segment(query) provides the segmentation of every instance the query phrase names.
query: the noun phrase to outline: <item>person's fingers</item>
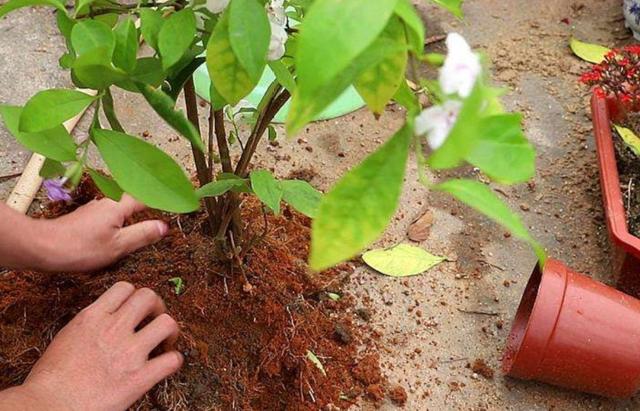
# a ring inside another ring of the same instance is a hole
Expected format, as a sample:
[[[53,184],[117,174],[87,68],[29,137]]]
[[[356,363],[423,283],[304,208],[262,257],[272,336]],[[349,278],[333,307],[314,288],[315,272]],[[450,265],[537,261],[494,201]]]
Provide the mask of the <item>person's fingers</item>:
[[[150,316],[155,318],[164,313],[166,309],[163,301],[155,292],[148,288],[142,288],[135,291],[121,306],[114,314],[118,318],[118,322],[127,328],[133,330],[146,318]]]
[[[154,243],[163,238],[168,233],[168,227],[166,223],[160,220],[149,220],[121,228],[119,231],[117,240],[118,242],[118,249],[121,250],[121,254],[126,255],[132,253],[138,249]]]
[[[162,354],[149,360],[145,366],[140,371],[144,377],[143,388],[145,392],[151,389],[157,383],[173,374],[181,368],[184,360],[182,354],[177,351],[171,351]]]
[[[102,311],[110,313],[113,313],[118,310],[121,306],[135,291],[135,287],[131,284],[127,282],[122,281],[115,284],[105,292],[92,304],[89,307]]]
[[[135,334],[135,338],[138,344],[142,347],[145,352],[149,353],[162,343],[165,350],[169,351],[173,349],[179,335],[179,327],[176,321],[168,314],[165,313],[160,315]]]
[[[118,206],[122,213],[125,219],[131,216],[136,213],[146,209],[146,206],[129,195],[125,193],[122,197],[118,204]]]

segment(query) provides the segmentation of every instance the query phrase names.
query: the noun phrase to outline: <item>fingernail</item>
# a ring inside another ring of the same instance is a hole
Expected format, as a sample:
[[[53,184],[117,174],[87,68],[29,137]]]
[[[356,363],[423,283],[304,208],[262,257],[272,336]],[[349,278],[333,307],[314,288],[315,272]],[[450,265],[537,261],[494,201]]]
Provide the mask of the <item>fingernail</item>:
[[[161,221],[158,221],[157,223],[158,225],[158,229],[161,237],[166,235],[168,231],[168,228],[167,224]]]

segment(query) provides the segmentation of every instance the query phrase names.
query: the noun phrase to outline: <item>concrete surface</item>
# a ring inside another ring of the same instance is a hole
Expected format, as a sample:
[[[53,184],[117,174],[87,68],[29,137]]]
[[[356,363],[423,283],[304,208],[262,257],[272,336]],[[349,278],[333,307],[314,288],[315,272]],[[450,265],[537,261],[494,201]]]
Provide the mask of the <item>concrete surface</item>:
[[[411,161],[401,205],[393,224],[378,245],[385,246],[404,240],[408,224],[428,208],[435,216],[431,234],[421,245],[435,254],[446,255],[449,260],[424,275],[396,281],[360,268],[353,278],[353,291],[360,304],[373,310],[372,326],[382,337],[369,343],[380,347],[383,364],[390,381],[405,386],[409,394],[408,410],[446,409],[475,410],[620,410],[640,408],[639,400],[613,401],[539,384],[503,378],[498,367],[510,322],[536,258],[524,244],[504,235],[504,231],[479,215],[440,194],[427,192],[416,180],[415,161]],[[416,2],[427,22],[429,35],[453,31],[461,32],[492,59],[495,79],[514,90],[505,100],[508,108],[524,112],[527,133],[538,149],[538,173],[533,184],[501,189],[506,199],[522,213],[526,223],[554,257],[560,258],[576,269],[605,281],[612,281],[609,274],[608,244],[603,223],[593,139],[587,111],[588,91],[577,84],[577,76],[588,66],[571,56],[567,44],[572,33],[584,40],[610,45],[629,40],[622,24],[619,0],[579,1],[474,0],[465,5],[466,21],[460,22],[423,1]],[[293,171],[305,170],[316,186],[324,190],[344,172],[383,142],[399,125],[404,113],[392,106],[378,121],[363,110],[340,119],[314,124],[294,140],[280,140],[280,147],[262,147],[256,164],[273,169],[283,178]],[[22,10],[0,24],[0,103],[22,104],[37,91],[46,87],[70,87],[69,77],[56,66],[64,43],[55,32],[54,17],[48,10]],[[126,128],[134,135],[149,131],[152,140],[188,164],[190,154],[185,144],[150,111],[133,95],[120,91],[116,97],[117,109]],[[20,170],[29,155],[0,128],[0,176]],[[465,365],[477,359],[483,359],[497,374],[491,380],[475,374]],[[0,196],[5,196],[15,180],[0,184]],[[463,169],[456,175],[474,175],[473,169]],[[465,313],[473,310],[491,313],[487,315]],[[395,408],[387,402],[382,409]],[[429,175],[435,181],[441,176]]]

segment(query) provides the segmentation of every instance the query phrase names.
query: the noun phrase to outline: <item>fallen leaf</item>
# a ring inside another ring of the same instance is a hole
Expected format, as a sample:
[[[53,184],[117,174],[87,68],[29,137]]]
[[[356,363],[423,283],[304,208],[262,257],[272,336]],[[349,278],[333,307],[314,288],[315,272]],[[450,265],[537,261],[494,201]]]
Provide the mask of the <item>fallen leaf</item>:
[[[328,292],[327,295],[331,300],[336,301],[340,300],[341,296],[339,294]]]
[[[307,349],[307,357],[322,373],[325,377],[327,375],[326,373],[323,365],[316,355],[311,351]]]
[[[597,64],[603,61],[605,56],[610,50],[603,46],[595,44],[587,43],[581,41],[571,37],[570,44],[571,49],[575,55],[584,60],[591,63]]]
[[[413,222],[409,227],[407,233],[409,239],[416,242],[420,242],[425,240],[428,238],[431,226],[432,226],[434,219],[432,212],[428,210],[420,217]]]
[[[638,156],[640,156],[640,138],[632,130],[618,125],[614,125],[617,132],[621,137],[627,146]]]
[[[366,264],[377,271],[383,274],[395,277],[403,277],[416,275],[424,272],[446,259],[444,257],[436,256],[429,253],[421,248],[406,244],[400,244],[389,249],[376,249],[364,253],[362,257]]]

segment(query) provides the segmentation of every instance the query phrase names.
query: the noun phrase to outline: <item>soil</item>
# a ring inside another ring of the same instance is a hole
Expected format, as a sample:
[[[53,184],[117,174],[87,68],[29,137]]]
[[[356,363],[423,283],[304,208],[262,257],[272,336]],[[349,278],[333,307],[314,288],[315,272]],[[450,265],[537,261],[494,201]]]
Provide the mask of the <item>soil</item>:
[[[6,272],[0,284],[0,390],[20,383],[56,333],[81,309],[90,303],[115,282],[125,279],[139,287],[149,287],[159,293],[167,304],[168,310],[181,323],[182,333],[178,346],[185,356],[185,366],[178,374],[158,386],[136,405],[134,409],[160,409],[325,410],[346,409],[364,396],[371,401],[380,401],[387,396],[388,384],[381,371],[377,353],[359,352],[359,347],[367,344],[368,330],[353,308],[353,298],[342,290],[354,268],[347,264],[318,274],[310,273],[305,263],[309,247],[309,219],[285,207],[281,216],[267,215],[268,226],[263,240],[251,250],[242,268],[212,259],[212,240],[200,234],[203,215],[174,216],[153,211],[143,212],[135,218],[161,218],[171,224],[170,234],[158,244],[136,253],[105,270],[94,273],[43,274],[32,272]],[[43,211],[46,218],[63,214],[96,197],[95,188],[85,180],[81,185],[73,205],[53,205]],[[257,234],[265,233],[264,221],[257,202],[247,196],[243,213],[249,227],[254,227]],[[185,285],[183,293],[176,295],[168,279],[181,276]],[[389,398],[398,404],[403,404],[401,389],[394,385]],[[322,363],[327,376],[306,356],[310,350]],[[339,294],[341,299],[335,301],[328,297],[328,292]]]
[[[614,142],[621,190],[627,215],[628,228],[630,233],[637,237],[640,237],[640,190],[637,188],[640,183],[640,157],[636,154],[627,146],[614,128],[611,129],[614,136]],[[633,130],[637,133],[640,132],[640,114],[635,113],[629,116],[625,125]]]

